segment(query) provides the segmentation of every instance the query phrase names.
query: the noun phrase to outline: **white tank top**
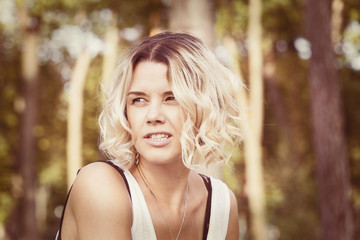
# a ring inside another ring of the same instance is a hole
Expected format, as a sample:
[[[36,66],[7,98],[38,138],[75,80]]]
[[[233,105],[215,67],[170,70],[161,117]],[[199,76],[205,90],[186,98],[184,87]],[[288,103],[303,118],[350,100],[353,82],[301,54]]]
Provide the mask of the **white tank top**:
[[[124,170],[114,161],[102,161],[111,165],[124,175],[128,183],[132,202],[133,220],[131,231],[133,240],[156,240],[156,234],[146,202],[140,187],[135,179],[128,170]],[[226,184],[219,180],[211,177],[209,177],[212,189],[211,200],[211,204],[209,226],[206,240],[221,240],[226,238],[228,226],[230,210],[230,193]],[[56,236],[55,240],[61,240],[60,236],[62,223],[67,201],[66,200],[60,224],[59,230]],[[70,190],[67,197],[69,197],[71,190]]]
[[[228,187],[220,180],[210,177],[211,180],[212,190],[210,218],[207,240],[220,240],[225,239],[227,233],[230,209],[230,195]],[[136,180],[128,170],[124,170],[124,173],[128,182],[130,190],[132,202],[133,220],[131,231],[133,240],[141,240],[145,239],[152,240],[156,240],[156,236],[155,231],[149,211],[143,194]]]

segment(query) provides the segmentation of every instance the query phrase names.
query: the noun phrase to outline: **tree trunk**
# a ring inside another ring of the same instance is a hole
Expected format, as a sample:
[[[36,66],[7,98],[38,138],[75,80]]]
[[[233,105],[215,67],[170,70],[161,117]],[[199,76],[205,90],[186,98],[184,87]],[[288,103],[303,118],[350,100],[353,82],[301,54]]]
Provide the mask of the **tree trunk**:
[[[341,98],[338,74],[334,66],[335,57],[332,49],[331,38],[331,0],[315,1],[308,0],[306,4],[307,29],[312,48],[312,55],[309,68],[309,77],[311,93],[311,107],[313,126],[313,135],[316,163],[318,185],[321,227],[320,232],[320,239],[325,240],[336,240],[341,239],[348,240],[352,239],[353,231],[353,221],[351,212],[349,199],[350,193],[349,168],[349,162],[345,147],[344,124]]]
[[[250,0],[249,11],[249,24],[248,29],[249,51],[249,88],[250,92],[249,99],[249,106],[251,110],[248,114],[248,131],[246,131],[245,150],[245,154],[247,190],[249,203],[251,223],[250,224],[252,239],[258,240],[262,240],[266,239],[265,206],[265,199],[263,177],[262,154],[263,111],[264,98],[263,93],[263,71],[262,38],[261,12],[262,6],[261,0]]]
[[[170,8],[170,23],[169,23],[171,31],[177,31],[181,32],[184,31],[192,34],[196,36],[202,40],[209,48],[215,48],[215,38],[214,25],[215,21],[214,0],[172,0]]]
[[[36,162],[35,158],[36,152],[36,139],[34,135],[34,130],[36,126],[38,111],[38,75],[39,69],[37,52],[39,37],[39,23],[38,19],[28,16],[27,11],[23,8],[20,12],[23,21],[21,21],[22,25],[23,40],[22,45],[21,67],[22,85],[22,97],[24,101],[24,108],[21,114],[21,121],[19,143],[19,161],[20,173],[22,180],[23,200],[24,198],[22,217],[24,230],[23,235],[26,239],[33,240],[38,240],[38,234],[35,205],[36,179]]]
[[[160,24],[161,22],[161,14],[159,10],[160,9],[154,9],[150,12],[149,19],[150,29],[149,36],[152,36],[157,34],[161,32]]]
[[[229,68],[233,73],[234,75],[242,80],[244,79],[241,70],[240,55],[234,38],[230,36],[224,36],[222,41],[225,47],[230,54]],[[237,197],[238,201],[239,209],[239,220],[240,228],[246,229],[249,224],[250,220],[249,211],[248,197],[245,189],[242,186],[241,191]],[[238,96],[238,103],[243,112],[244,116],[243,116],[246,120],[239,123],[242,129],[247,129],[247,118],[246,112],[248,109],[248,95],[246,91],[245,87],[241,87]],[[246,179],[244,172],[245,167],[245,163],[241,161],[241,166],[237,165],[238,178],[239,180],[238,184],[245,185]]]
[[[102,82],[105,87],[105,89],[112,77],[113,72],[116,66],[118,55],[119,33],[116,23],[117,18],[115,13],[113,11],[111,20],[107,23],[107,28],[105,34],[105,50],[103,58],[102,73]]]
[[[107,23],[107,28],[105,34],[104,40],[105,44],[105,50],[103,55],[102,70],[102,84],[104,89],[108,89],[110,81],[111,81],[113,73],[116,67],[119,54],[119,41],[120,39],[119,34],[119,30],[117,26],[117,15],[112,9],[111,19]],[[104,153],[98,148],[98,153],[99,159],[105,159],[106,157]],[[105,97],[102,92],[102,101]]]
[[[90,54],[84,49],[77,58],[75,66],[73,70],[71,79],[70,83],[68,109],[67,141],[67,183],[68,189],[70,188],[76,175],[77,171],[81,168],[82,164],[82,127],[83,105],[83,92],[85,80],[89,67],[91,59]]]
[[[203,41],[205,45],[211,49],[215,49],[215,42],[214,21],[215,19],[214,4],[213,0],[199,0],[195,1],[191,0],[172,0],[170,8],[170,30],[178,32],[186,32],[192,34],[197,37]],[[207,175],[208,174],[214,177],[218,178],[222,178],[222,174],[221,169],[218,165],[214,164],[210,164],[205,171]]]
[[[342,15],[344,7],[344,3],[343,0],[333,0],[332,5],[332,9],[331,26],[332,32],[331,30],[331,35],[332,43],[335,44],[340,42],[342,34],[341,33],[343,21],[343,19]]]

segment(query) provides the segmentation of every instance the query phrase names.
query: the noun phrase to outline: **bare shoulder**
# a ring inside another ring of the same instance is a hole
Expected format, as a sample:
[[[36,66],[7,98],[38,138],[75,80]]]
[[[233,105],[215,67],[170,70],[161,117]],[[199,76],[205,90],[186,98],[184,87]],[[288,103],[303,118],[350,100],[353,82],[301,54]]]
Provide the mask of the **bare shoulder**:
[[[90,197],[94,201],[101,200],[99,201],[104,203],[104,200],[108,203],[112,202],[116,203],[120,200],[126,202],[130,200],[129,194],[128,194],[124,180],[116,169],[108,164],[101,162],[96,162],[88,165],[81,169],[76,178],[73,185],[73,190],[74,199],[79,196],[79,200],[85,200]],[[111,198],[104,199],[107,196]],[[114,208],[115,206],[119,204],[115,204]]]
[[[228,240],[233,240],[231,239],[238,240],[239,238],[239,224],[238,209],[237,200],[234,193],[229,189],[230,197],[230,212],[229,221],[228,230],[226,238]]]
[[[97,162],[88,165],[82,168],[75,180],[73,186],[68,202],[69,218],[73,217],[76,224],[76,235],[78,239],[127,239],[131,239],[131,231],[130,233],[132,219],[131,202],[125,183],[120,174],[111,166],[105,163]]]

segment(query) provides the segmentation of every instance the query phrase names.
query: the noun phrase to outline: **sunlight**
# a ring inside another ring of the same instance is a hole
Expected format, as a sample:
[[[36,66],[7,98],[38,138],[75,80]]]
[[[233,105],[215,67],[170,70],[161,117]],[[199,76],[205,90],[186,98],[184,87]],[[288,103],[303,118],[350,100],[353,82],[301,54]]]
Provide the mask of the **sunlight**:
[[[306,60],[310,59],[311,55],[311,46],[310,42],[307,39],[300,37],[296,39],[294,43],[295,47],[296,48],[298,52],[298,56],[302,59]]]

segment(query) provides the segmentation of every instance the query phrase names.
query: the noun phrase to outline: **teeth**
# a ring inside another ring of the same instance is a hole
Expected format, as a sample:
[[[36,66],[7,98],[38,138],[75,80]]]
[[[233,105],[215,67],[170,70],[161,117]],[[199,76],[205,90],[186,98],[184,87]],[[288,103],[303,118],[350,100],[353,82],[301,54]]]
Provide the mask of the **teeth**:
[[[149,137],[151,140],[158,141],[163,141],[167,139],[168,138],[170,137],[166,134],[153,134]]]

